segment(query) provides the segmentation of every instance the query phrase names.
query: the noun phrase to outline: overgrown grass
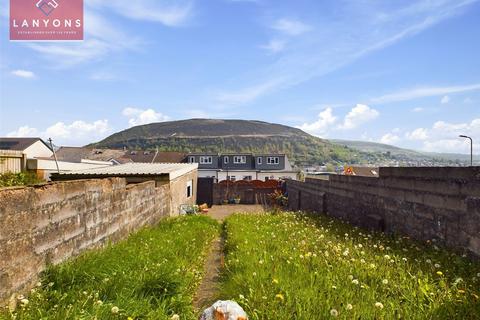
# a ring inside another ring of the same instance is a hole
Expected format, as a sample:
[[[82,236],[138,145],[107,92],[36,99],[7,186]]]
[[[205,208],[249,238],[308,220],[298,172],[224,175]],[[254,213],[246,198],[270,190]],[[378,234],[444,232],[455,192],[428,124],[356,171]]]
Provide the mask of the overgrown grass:
[[[165,220],[155,227],[143,230],[131,236],[127,240],[100,250],[89,252],[73,260],[51,268],[47,271],[38,287],[27,297],[28,303],[18,301],[20,305],[16,313],[3,315],[8,318],[15,319],[169,319],[175,314],[182,314],[181,319],[195,319],[192,303],[193,295],[202,275],[204,257],[211,242],[218,234],[219,225],[210,218],[197,216]]]
[[[226,267],[220,297],[233,298],[241,304],[252,319],[322,319],[335,317],[347,319],[480,319],[480,264],[471,262],[466,258],[442,250],[433,243],[422,245],[405,238],[391,238],[381,234],[373,234],[326,217],[312,218],[291,214],[251,216],[235,215],[227,219]]]

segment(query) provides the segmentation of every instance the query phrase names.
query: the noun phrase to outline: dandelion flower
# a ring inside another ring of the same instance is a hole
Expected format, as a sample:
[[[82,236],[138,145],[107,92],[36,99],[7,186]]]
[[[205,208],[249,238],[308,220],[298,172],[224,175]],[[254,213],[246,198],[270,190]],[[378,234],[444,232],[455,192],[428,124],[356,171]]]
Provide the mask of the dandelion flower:
[[[336,309],[331,309],[330,312],[331,316],[336,317],[337,317],[339,313],[338,312]]]
[[[354,279],[353,275],[349,275],[348,277],[351,281],[352,280]]]
[[[28,305],[29,301],[28,299],[24,298],[22,299],[20,300],[22,301],[20,301],[23,306],[24,306]]]
[[[272,283],[277,284],[280,282],[276,279],[274,279],[273,278]]]
[[[119,308],[117,306],[113,306],[111,309],[111,313],[114,314],[118,314],[119,312]]]
[[[387,279],[383,279],[382,282],[385,286],[386,285],[388,284],[388,280]]]
[[[440,268],[440,264],[436,263],[434,266],[436,267],[434,268],[438,268],[436,269]]]
[[[442,276],[443,274],[441,271],[437,271],[436,273],[437,275]]]
[[[390,260],[390,256],[389,255],[385,255],[384,257],[385,259]]]
[[[246,299],[245,298],[243,294],[239,294],[239,298],[242,300]]]
[[[353,305],[351,304],[347,304],[346,309],[348,310],[352,310],[353,309]]]
[[[380,302],[376,302],[375,305],[376,308],[383,309],[384,307],[382,303]]]
[[[358,283],[360,282],[356,279],[352,280],[352,283],[356,285],[360,284]]]
[[[284,301],[284,297],[281,293],[277,293],[279,294],[276,294],[275,298],[283,302]]]
[[[180,320],[180,316],[178,314],[174,314],[171,318],[171,320]]]
[[[101,306],[99,305],[103,305],[103,301],[101,300],[97,300],[95,303],[95,304]]]

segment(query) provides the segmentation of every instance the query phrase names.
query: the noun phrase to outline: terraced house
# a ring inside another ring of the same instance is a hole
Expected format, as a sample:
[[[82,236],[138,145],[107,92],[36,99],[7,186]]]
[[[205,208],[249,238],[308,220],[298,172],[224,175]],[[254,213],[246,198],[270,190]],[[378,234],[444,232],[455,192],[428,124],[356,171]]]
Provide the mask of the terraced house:
[[[235,181],[240,180],[258,180],[281,179],[297,179],[298,171],[293,168],[285,154],[263,154],[241,153],[226,153],[222,154],[210,153],[189,153],[184,161],[191,163],[198,163],[199,167],[198,177],[214,177],[216,181],[229,180]]]

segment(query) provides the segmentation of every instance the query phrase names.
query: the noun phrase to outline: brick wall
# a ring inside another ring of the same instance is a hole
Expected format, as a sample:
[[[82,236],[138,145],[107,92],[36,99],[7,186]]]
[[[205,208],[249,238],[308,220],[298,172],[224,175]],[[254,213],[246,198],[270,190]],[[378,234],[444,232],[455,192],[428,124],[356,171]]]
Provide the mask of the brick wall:
[[[460,168],[450,167],[440,168],[380,168],[380,178],[353,176],[330,176],[330,180],[310,179],[306,178],[306,182],[287,181],[290,210],[302,210],[325,213],[348,221],[356,225],[392,233],[405,234],[419,240],[435,239],[449,247],[467,251],[480,257],[480,167]]]
[[[157,223],[162,217],[170,215],[170,184],[155,187],[154,181],[137,184],[127,185],[123,178],[111,178],[98,180],[82,180],[53,183],[38,187],[14,188],[0,189],[0,303],[7,301],[13,294],[26,291],[37,281],[38,274],[50,263],[56,264],[78,254],[87,248],[100,247],[108,241],[115,241],[125,238],[131,232],[145,225]]]
[[[274,192],[280,187],[256,187],[252,184],[253,185],[245,184],[239,184],[237,183],[228,185],[223,183],[213,183],[213,204],[222,204],[223,200],[237,197],[240,197],[240,204],[266,204],[269,200],[268,195]]]

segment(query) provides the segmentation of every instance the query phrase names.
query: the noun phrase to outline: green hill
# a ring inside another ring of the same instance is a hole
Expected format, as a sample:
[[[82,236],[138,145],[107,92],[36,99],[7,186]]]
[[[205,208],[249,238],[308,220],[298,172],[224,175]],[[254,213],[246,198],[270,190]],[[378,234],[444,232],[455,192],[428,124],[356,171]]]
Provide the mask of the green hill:
[[[290,159],[298,165],[329,163],[373,163],[378,160],[384,160],[386,156],[376,153],[357,151],[345,146],[338,145],[308,134],[301,130],[287,126],[259,121],[237,120],[190,119],[185,120],[155,123],[135,127],[116,133],[97,143],[90,145],[100,148],[154,149],[158,147],[160,151],[201,152],[211,152],[218,153],[223,152],[284,153],[288,155]]]

